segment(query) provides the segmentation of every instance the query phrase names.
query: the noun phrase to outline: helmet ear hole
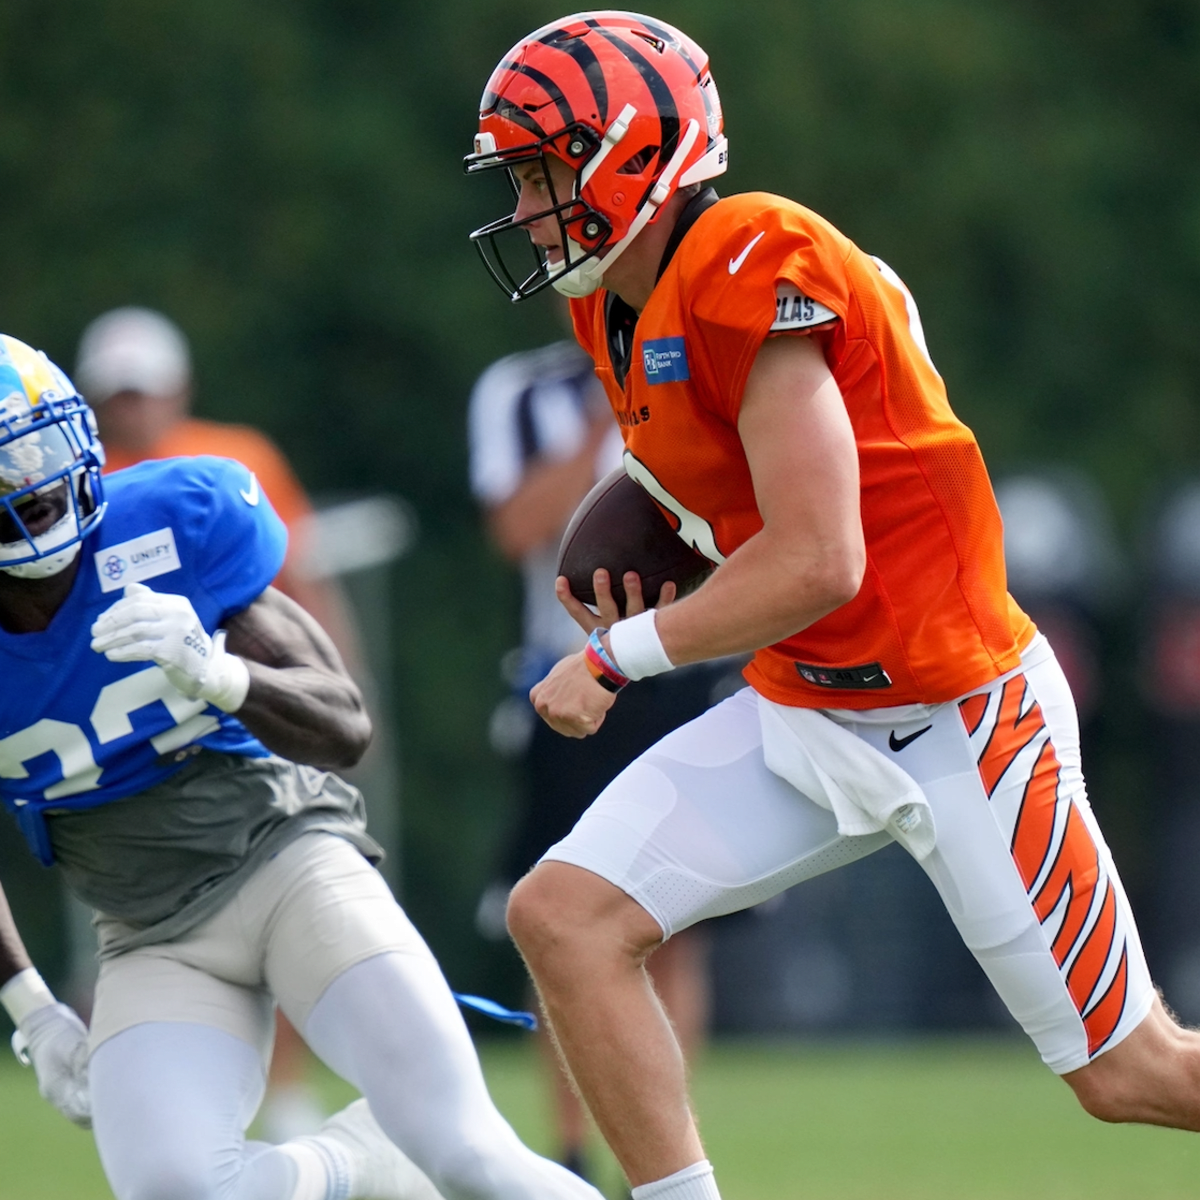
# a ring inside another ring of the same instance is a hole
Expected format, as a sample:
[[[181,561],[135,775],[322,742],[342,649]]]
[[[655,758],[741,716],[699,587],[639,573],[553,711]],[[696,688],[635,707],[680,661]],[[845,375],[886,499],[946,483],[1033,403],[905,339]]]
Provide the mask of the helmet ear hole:
[[[614,172],[619,175],[637,175],[643,173],[660,150],[659,145],[647,145],[632,155]]]

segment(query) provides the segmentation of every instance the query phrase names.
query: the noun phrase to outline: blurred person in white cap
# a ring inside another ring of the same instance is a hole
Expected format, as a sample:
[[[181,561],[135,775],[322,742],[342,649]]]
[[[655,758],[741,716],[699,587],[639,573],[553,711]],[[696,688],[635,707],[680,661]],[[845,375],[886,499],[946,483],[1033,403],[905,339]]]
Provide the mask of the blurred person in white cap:
[[[252,471],[266,497],[289,529],[289,555],[273,585],[303,606],[328,631],[353,673],[361,678],[361,658],[354,622],[339,591],[327,582],[309,578],[304,570],[305,526],[313,510],[308,498],[283,453],[268,436],[251,426],[206,420],[192,415],[193,381],[190,346],[182,330],[164,314],[144,307],[129,306],[112,309],[90,322],[80,338],[76,368],[77,386],[93,406],[107,455],[106,474],[145,460],[209,454],[235,459]],[[271,1090],[263,1112],[268,1132],[279,1140],[316,1129],[325,1115],[306,1081],[308,1055],[300,1038],[281,1016],[272,1064]]]
[[[125,307],[109,311],[88,324],[80,341],[76,373],[80,388],[95,408],[104,405],[101,421],[106,442],[112,446],[110,472],[144,459],[172,456],[158,451],[162,441],[189,435],[191,391],[191,358],[188,343],[180,328],[162,314],[145,308]]]

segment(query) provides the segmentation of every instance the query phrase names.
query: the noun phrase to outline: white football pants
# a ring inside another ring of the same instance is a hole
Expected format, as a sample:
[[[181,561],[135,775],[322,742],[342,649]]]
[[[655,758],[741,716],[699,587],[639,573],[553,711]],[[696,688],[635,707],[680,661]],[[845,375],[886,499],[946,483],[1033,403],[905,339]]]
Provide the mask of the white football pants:
[[[824,712],[861,742],[864,756],[885,755],[922,789],[937,828],[936,846],[920,863],[937,889],[962,938],[1052,1070],[1067,1074],[1118,1043],[1143,1021],[1156,998],[1130,906],[1086,795],[1074,705],[1069,686],[1045,638],[1038,636],[1022,656],[1022,667],[951,703]],[[889,832],[843,836],[833,815],[767,767],[760,704],[749,687],[662,739],[610,783],[567,836],[543,857],[580,866],[620,887],[655,918],[667,937],[701,919],[748,908],[794,885],[871,853],[892,840]]]
[[[380,1126],[429,1177],[447,1200],[599,1200],[599,1194],[581,1179],[525,1147],[490,1100],[470,1037],[435,962],[388,952],[345,971],[318,1001],[302,1033],[321,1060],[364,1093]],[[298,1192],[297,1168],[291,1158],[274,1147],[246,1141],[243,1135],[261,1100],[265,1085],[264,1061],[253,1046],[221,1030],[193,1023],[154,1022],[134,1026],[104,1042],[91,1058],[94,1136],[116,1200],[291,1200]],[[321,1200],[338,1196],[331,1181]]]
[[[469,1033],[439,967],[365,860],[339,838],[308,835],[271,860],[211,922],[175,942],[118,956],[102,964],[90,1068],[94,1129],[99,1155],[117,1200],[350,1200],[335,1180],[303,1178],[293,1155],[243,1137],[264,1093],[271,1013],[265,982],[321,1060],[365,1095],[380,1127],[450,1200],[601,1200],[586,1182],[524,1146],[491,1101]],[[334,952],[356,959],[317,990]],[[372,936],[385,948],[363,958]]]

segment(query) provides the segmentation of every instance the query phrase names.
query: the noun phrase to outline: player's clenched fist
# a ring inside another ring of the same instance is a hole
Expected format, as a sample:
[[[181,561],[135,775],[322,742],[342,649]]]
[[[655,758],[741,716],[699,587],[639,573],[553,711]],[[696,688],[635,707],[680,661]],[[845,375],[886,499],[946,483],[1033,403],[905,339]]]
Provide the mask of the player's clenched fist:
[[[57,1001],[36,970],[30,967],[18,972],[0,988],[0,1006],[6,1011],[16,1027],[12,1037],[12,1048],[22,1064],[34,1067],[41,1095],[72,1122],[85,1128],[92,1124],[87,1066],[88,1062],[87,1029],[76,1013],[68,1006]]]
[[[157,592],[136,582],[125,587],[123,597],[102,613],[92,626],[91,648],[114,662],[152,661],[162,667],[173,687],[191,699],[203,699],[230,713],[242,706],[249,687],[249,671],[243,659],[225,652],[223,630],[213,638],[205,631],[189,599],[181,595]]]
[[[35,1068],[40,1094],[73,1123],[84,1128],[91,1128],[91,1113],[87,1071],[88,1056],[86,1027],[72,1009],[60,1002],[38,1010],[25,1019],[13,1036],[13,1049],[22,1062]]]
[[[560,660],[545,678],[531,689],[530,700],[538,714],[557,732],[566,736],[580,738],[589,736],[597,731],[616,698],[615,694],[601,687],[587,665],[582,652]]]

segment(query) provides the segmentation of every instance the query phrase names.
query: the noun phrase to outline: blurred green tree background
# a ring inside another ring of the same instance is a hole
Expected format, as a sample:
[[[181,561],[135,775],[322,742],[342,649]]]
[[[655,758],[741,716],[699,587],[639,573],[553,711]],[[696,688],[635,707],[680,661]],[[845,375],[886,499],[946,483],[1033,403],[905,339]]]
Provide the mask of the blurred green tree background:
[[[560,334],[550,301],[511,306],[484,276],[465,233],[507,209],[507,195],[460,174],[484,81],[505,48],[563,10],[542,0],[421,4],[358,0],[9,0],[0,9],[0,328],[48,351],[68,372],[85,322],[114,304],[143,303],[168,312],[193,338],[201,414],[261,425],[284,447],[312,492],[399,492],[414,505],[424,530],[417,550],[397,567],[396,690],[404,776],[405,900],[459,987],[481,983],[470,915],[509,803],[506,779],[486,743],[486,717],[502,690],[495,663],[515,635],[516,581],[485,544],[466,485],[465,406],[472,380],[495,357]],[[901,273],[920,303],[929,342],[959,414],[975,429],[994,471],[1057,460],[1090,472],[1111,502],[1128,546],[1135,549],[1144,507],[1163,481],[1197,467],[1200,419],[1200,4],[1193,0],[845,0],[836,6],[805,0],[661,0],[654,14],[684,26],[709,52],[725,108],[733,165],[720,190],[776,189],[815,208]],[[1111,775],[1128,783],[1138,775],[1128,764]]]

